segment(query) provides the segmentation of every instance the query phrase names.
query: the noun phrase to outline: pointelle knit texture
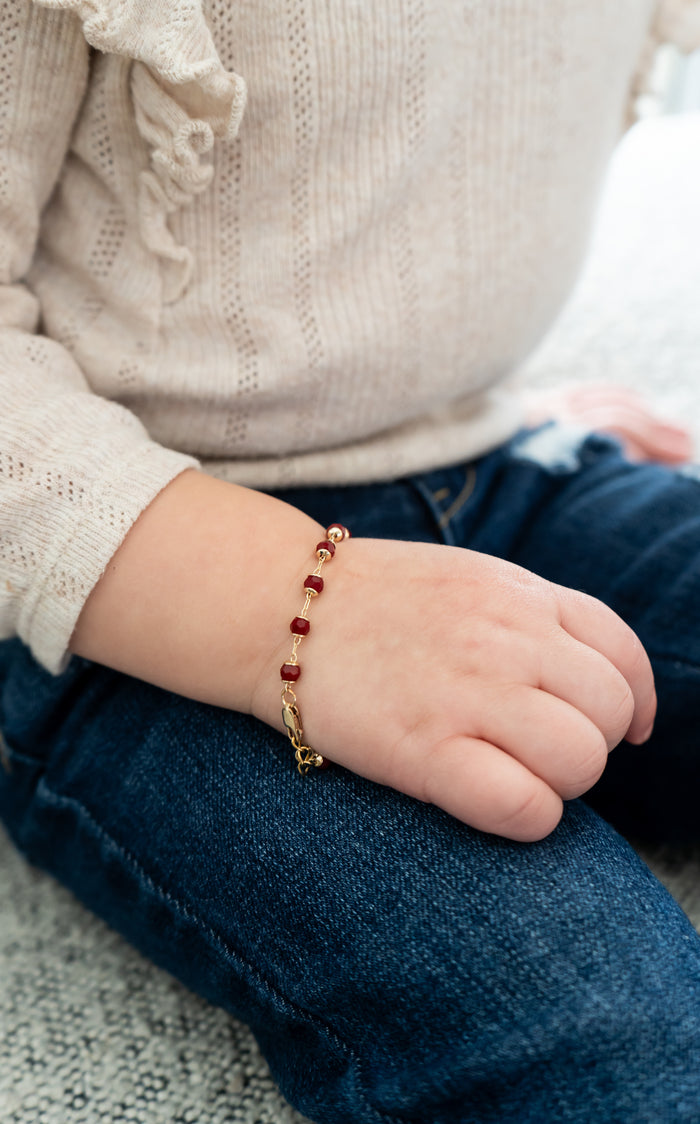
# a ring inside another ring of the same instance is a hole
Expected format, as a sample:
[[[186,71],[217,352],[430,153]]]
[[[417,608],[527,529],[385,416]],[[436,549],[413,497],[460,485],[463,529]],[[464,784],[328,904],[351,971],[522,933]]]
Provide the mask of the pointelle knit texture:
[[[579,269],[608,157],[626,121],[650,44],[672,40],[687,51],[700,43],[700,0],[620,1],[470,0],[285,0],[247,5],[211,0],[0,0],[0,637],[18,635],[52,674],[66,668],[70,636],[87,597],[135,520],[162,488],[189,466],[256,488],[386,479],[479,454],[509,437],[521,419],[516,397],[501,385],[534,348],[564,303]]]

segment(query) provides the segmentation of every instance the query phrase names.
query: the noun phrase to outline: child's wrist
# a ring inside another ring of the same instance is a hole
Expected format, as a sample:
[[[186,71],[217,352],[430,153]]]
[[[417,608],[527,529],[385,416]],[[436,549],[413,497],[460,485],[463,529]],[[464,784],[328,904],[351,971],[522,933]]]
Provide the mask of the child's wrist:
[[[278,639],[297,576],[298,559],[303,560],[310,540],[324,531],[317,523],[291,506],[266,495],[223,482],[196,470],[188,470],[172,481],[153,501],[132,527],[84,606],[71,642],[71,651],[188,697],[248,712],[261,670]]]

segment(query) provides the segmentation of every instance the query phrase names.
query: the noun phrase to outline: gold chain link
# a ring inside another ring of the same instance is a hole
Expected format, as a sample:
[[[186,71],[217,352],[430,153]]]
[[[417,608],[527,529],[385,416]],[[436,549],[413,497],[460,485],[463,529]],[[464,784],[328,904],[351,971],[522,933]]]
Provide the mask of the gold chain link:
[[[312,767],[322,767],[326,763],[323,756],[304,743],[303,726],[295,692],[289,681],[282,679],[282,716],[284,725],[291,744],[295,751],[298,772],[305,776]],[[349,537],[349,532],[339,524],[331,524],[326,531],[326,541],[336,544]],[[324,563],[333,556],[326,550],[317,547],[317,565],[311,574],[320,578]],[[294,633],[291,656],[285,661],[286,665],[298,666],[298,649],[304,635]],[[305,587],[305,601],[300,616],[304,620],[308,619],[307,614],[312,600],[317,593]]]

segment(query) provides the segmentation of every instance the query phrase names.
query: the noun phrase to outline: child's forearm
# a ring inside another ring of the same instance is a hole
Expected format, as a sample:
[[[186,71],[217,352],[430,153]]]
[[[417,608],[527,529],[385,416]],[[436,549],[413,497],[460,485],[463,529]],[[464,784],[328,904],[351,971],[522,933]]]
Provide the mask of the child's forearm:
[[[69,646],[72,652],[194,699],[247,712],[251,710],[251,699],[262,668],[267,666],[272,651],[290,638],[287,627],[299,598],[300,575],[324,529],[294,508],[264,494],[223,482],[197,470],[187,470],[175,479],[153,500],[131,529],[84,606]]]

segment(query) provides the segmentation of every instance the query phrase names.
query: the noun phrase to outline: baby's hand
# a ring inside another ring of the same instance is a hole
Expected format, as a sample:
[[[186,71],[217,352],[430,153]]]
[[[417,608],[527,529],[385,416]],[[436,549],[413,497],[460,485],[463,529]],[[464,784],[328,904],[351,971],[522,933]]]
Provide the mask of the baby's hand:
[[[584,426],[593,430],[612,433],[620,440],[628,459],[638,462],[653,461],[673,465],[689,461],[694,456],[694,444],[691,432],[685,427],[671,422],[661,414],[656,406],[634,391],[626,387],[572,382],[556,389],[542,390],[527,389],[523,392],[527,421],[534,425],[551,418]]]
[[[562,815],[562,801],[586,792],[602,774],[609,751],[624,737],[639,744],[649,736],[657,704],[650,663],[638,638],[614,612],[592,597],[549,583],[512,564],[482,554],[444,546],[350,538],[325,568],[326,589],[312,604],[310,633],[298,651],[302,674],[296,689],[308,744],[342,766],[438,806],[476,828],[522,841],[540,840],[552,831]],[[281,731],[278,670],[290,651],[281,620],[281,642],[255,692],[252,711]]]

